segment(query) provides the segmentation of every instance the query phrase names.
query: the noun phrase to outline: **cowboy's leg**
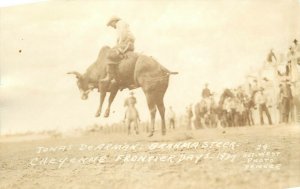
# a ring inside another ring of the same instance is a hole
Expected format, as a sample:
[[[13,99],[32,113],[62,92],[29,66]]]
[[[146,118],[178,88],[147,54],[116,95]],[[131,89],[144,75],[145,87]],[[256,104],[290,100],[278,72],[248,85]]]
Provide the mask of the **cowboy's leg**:
[[[109,82],[117,78],[115,78],[117,74],[116,74],[119,62],[122,60],[122,53],[121,55],[118,49],[120,48],[117,46],[116,46],[109,51],[107,55],[107,74],[106,78],[102,79],[101,82]]]
[[[115,80],[112,79],[114,79],[116,78],[117,68],[118,64],[114,63],[111,63],[107,64],[107,74],[105,78],[100,81],[103,82],[108,82],[112,81],[115,82]]]

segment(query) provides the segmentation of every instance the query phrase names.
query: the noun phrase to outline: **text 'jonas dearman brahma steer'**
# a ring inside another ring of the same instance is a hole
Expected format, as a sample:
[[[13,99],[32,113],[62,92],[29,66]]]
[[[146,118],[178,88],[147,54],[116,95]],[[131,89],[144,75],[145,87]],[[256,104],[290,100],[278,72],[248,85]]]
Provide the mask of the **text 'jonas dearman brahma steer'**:
[[[152,137],[154,130],[156,107],[161,115],[162,133],[164,135],[166,131],[165,122],[165,108],[163,99],[169,83],[169,76],[172,74],[177,74],[177,72],[171,72],[160,64],[154,59],[151,57],[127,51],[125,59],[123,56],[120,63],[115,65],[117,67],[115,76],[116,82],[103,83],[101,80],[107,76],[107,68],[110,61],[111,57],[118,57],[111,55],[114,53],[114,49],[106,46],[101,49],[96,62],[89,67],[83,75],[77,72],[70,72],[67,74],[74,74],[77,79],[77,84],[81,93],[81,97],[83,100],[87,99],[90,91],[97,88],[100,93],[100,104],[96,113],[96,117],[100,116],[106,93],[110,92],[109,101],[104,117],[109,117],[110,107],[119,89],[129,88],[130,89],[141,87],[146,97],[151,117],[151,131],[150,135]]]

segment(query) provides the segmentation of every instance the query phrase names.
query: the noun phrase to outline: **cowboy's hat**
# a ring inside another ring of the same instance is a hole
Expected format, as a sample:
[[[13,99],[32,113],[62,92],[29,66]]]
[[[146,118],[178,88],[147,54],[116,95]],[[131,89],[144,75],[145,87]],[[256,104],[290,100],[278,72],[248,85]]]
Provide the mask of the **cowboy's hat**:
[[[117,22],[122,19],[116,16],[114,16],[107,22],[107,26],[112,26],[110,25],[114,22]]]

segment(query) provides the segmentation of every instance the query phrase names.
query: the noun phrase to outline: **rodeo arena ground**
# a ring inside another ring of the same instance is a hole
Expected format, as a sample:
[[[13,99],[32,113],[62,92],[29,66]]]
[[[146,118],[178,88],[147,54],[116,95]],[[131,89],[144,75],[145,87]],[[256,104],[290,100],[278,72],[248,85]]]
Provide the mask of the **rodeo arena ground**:
[[[299,55],[300,47],[295,38],[288,52],[274,53],[272,49],[260,69],[245,75],[248,83],[242,83],[234,88],[223,88],[220,94],[210,90],[208,81],[199,97],[199,101],[192,104],[187,104],[184,115],[180,115],[170,105],[164,109],[160,91],[151,96],[146,85],[142,89],[146,95],[148,102],[149,116],[155,114],[157,108],[163,120],[165,111],[165,123],[156,120],[140,121],[138,112],[135,106],[138,100],[133,93],[125,100],[126,111],[123,121],[109,125],[95,125],[69,133],[62,133],[57,131],[33,132],[16,135],[4,135],[0,137],[0,188],[119,188],[137,189],[142,188],[263,188],[291,188],[300,186],[300,152],[299,148],[300,136],[300,60]],[[78,78],[78,87],[82,87],[80,82],[87,74],[82,75],[77,72],[70,72]],[[173,73],[162,67],[166,78]],[[87,93],[83,92],[82,99],[87,98]],[[101,113],[101,104],[95,116]],[[107,92],[113,93],[113,86]],[[108,109],[104,116],[110,115]],[[263,72],[271,73],[266,77]],[[165,87],[160,85],[160,89]]]

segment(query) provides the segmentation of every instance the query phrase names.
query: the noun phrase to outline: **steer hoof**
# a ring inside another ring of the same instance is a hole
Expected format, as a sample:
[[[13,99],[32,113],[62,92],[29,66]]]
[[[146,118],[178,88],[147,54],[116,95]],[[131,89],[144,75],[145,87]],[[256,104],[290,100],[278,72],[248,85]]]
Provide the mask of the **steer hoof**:
[[[107,110],[105,113],[104,117],[106,118],[109,117],[110,111]]]
[[[99,117],[101,113],[99,112],[98,111],[95,115],[95,117]]]

